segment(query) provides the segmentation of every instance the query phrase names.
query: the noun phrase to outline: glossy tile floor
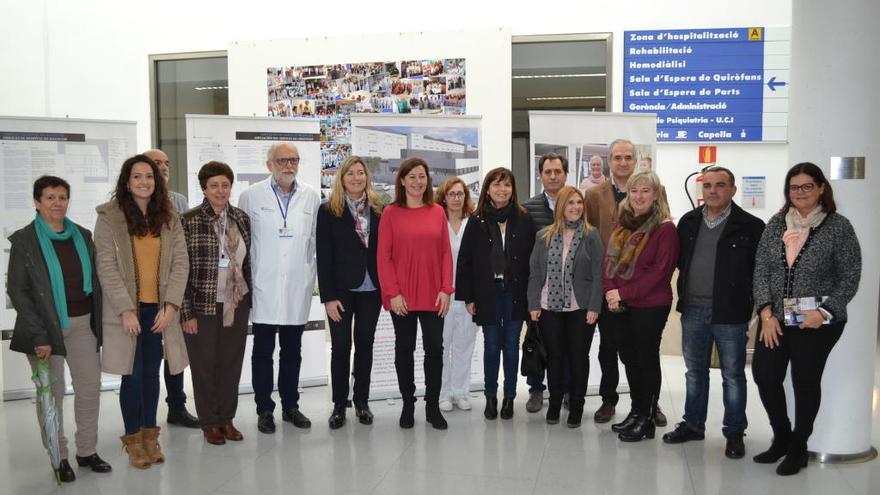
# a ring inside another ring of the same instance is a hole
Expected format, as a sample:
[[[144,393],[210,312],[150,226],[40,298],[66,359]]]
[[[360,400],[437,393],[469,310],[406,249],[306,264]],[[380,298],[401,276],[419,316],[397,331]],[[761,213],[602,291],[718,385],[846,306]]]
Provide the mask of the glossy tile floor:
[[[664,445],[659,437],[680,419],[684,401],[684,367],[681,357],[663,357],[664,385],[661,406],[670,418],[670,427],[658,430],[658,438],[634,444],[621,444],[607,425],[595,425],[590,418],[580,429],[570,430],[563,425],[546,426],[543,414],[525,413],[526,387],[522,378],[513,421],[485,421],[482,416],[483,399],[475,393],[473,411],[445,413],[451,427],[445,432],[434,431],[424,422],[423,401],[418,403],[415,429],[402,431],[397,425],[399,405],[381,400],[370,405],[377,417],[374,426],[359,425],[349,411],[349,421],[342,429],[330,432],[325,421],[331,409],[328,386],[304,389],[301,408],[314,422],[311,430],[300,430],[280,421],[280,411],[276,411],[277,434],[269,435],[257,433],[252,395],[241,396],[237,425],[245,435],[244,441],[217,447],[204,443],[200,431],[164,426],[165,402],[160,405],[161,442],[168,458],[166,463],[141,471],[128,466],[118,440],[122,427],[116,393],[104,392],[102,399],[99,452],[115,469],[105,476],[78,469],[78,481],[56,489],[42,448],[31,401],[0,402],[0,494],[88,493],[93,494],[272,494],[285,493],[330,494],[571,494],[763,494],[876,494],[880,489],[880,460],[854,465],[821,465],[813,463],[798,476],[783,478],[775,475],[772,466],[756,465],[749,457],[770,445],[770,432],[753,383],[749,383],[747,459],[729,460],[723,456],[724,440],[720,433],[722,412],[719,374],[713,370],[707,440],[676,446]],[[880,447],[880,415],[874,413],[872,444]],[[589,415],[601,404],[598,396],[586,400]],[[68,396],[65,410],[72,413],[73,399]],[[628,397],[622,396],[620,409],[628,407]],[[72,416],[66,422],[72,430]]]

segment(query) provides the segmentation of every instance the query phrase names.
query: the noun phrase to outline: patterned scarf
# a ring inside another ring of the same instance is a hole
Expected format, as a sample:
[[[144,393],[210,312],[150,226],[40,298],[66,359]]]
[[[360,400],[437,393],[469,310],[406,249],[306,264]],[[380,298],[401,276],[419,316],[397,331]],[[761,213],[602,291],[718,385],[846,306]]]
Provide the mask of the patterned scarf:
[[[619,219],[619,226],[612,232],[606,254],[606,275],[610,278],[618,277],[626,280],[630,280],[634,272],[638,258],[649,241],[650,235],[660,224],[661,220],[656,204],[652,211],[643,215],[635,216],[627,210],[623,211]]]
[[[572,222],[566,221],[566,229],[552,237],[547,258],[547,310],[558,312],[569,309],[571,305],[571,295],[575,254],[583,237],[584,229],[583,219]],[[564,240],[565,231],[571,229],[576,230],[568,249],[567,255],[563,261]]]
[[[223,235],[224,241],[224,253],[229,260],[229,264],[225,287],[218,287],[217,291],[223,291],[223,327],[231,327],[234,321],[234,314],[244,295],[249,291],[242,272],[241,265],[237,259],[237,252],[240,239],[240,233],[236,227],[229,225],[230,220],[227,209],[215,218],[212,225],[219,240]]]
[[[802,217],[795,207],[790,207],[785,216],[786,226],[786,230],[783,235],[783,241],[785,245],[786,255],[786,260],[789,268],[791,268],[809,236],[810,231],[821,223],[827,215],[822,206],[818,205],[815,209],[810,212],[806,217]]]
[[[355,222],[355,229],[359,237],[365,246],[369,246],[370,221],[370,217],[367,206],[367,197],[365,193],[360,199],[353,200],[346,194],[344,197],[347,206]]]

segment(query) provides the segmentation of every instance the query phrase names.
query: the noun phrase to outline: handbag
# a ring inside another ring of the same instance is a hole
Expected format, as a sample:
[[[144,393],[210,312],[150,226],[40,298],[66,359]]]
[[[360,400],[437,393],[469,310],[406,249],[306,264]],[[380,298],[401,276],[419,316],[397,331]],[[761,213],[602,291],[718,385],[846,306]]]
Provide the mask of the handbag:
[[[527,331],[522,344],[521,373],[524,376],[542,375],[546,369],[547,361],[547,352],[542,339],[538,323],[534,321],[528,321],[527,326]]]

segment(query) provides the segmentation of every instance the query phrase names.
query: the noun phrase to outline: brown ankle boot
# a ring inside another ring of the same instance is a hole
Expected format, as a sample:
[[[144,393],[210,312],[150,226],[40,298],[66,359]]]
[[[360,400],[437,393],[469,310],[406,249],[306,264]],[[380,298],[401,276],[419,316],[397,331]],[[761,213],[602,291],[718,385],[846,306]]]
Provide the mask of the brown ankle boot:
[[[143,434],[143,445],[147,458],[153,463],[163,463],[165,459],[164,455],[161,451],[158,439],[158,437],[160,430],[159,426],[154,428],[141,428],[140,432]]]
[[[124,449],[128,452],[130,464],[134,467],[141,469],[145,469],[150,467],[151,463],[149,458],[146,453],[143,444],[143,436],[141,431],[129,435],[125,435],[120,438],[123,443]]]

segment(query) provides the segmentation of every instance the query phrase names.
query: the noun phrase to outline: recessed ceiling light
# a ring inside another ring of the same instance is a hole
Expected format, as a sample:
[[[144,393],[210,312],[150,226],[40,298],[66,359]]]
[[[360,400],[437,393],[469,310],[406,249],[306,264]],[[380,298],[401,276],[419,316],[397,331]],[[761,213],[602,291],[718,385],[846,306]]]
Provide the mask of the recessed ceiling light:
[[[526,79],[549,78],[565,78],[588,77],[603,77],[607,75],[606,73],[581,73],[579,74],[550,74],[528,75],[515,75],[511,77],[514,79]]]
[[[542,101],[565,100],[576,100],[599,99],[605,99],[605,96],[561,96],[557,97],[530,97],[524,98],[528,101]]]

